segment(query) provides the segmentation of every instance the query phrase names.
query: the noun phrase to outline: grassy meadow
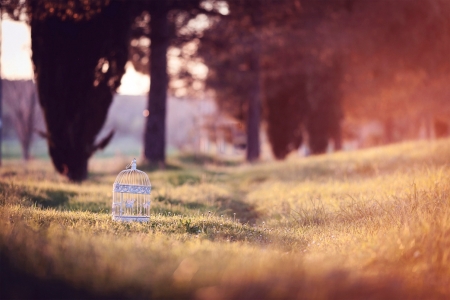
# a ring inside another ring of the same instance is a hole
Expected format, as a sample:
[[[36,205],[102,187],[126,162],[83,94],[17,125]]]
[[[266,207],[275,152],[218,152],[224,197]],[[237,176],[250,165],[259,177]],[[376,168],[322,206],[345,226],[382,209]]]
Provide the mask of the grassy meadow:
[[[207,157],[181,156],[171,157],[166,170],[154,170],[137,166],[148,173],[153,186],[151,221],[145,224],[112,222],[110,215],[113,183],[118,172],[130,162],[127,157],[97,158],[90,163],[90,179],[82,184],[71,183],[54,172],[50,162],[36,160],[26,164],[18,160],[6,160],[0,170],[0,299],[70,298],[75,299],[104,298],[183,299],[449,299],[450,292],[450,139],[431,142],[413,142],[352,152],[345,152],[305,158],[291,157],[282,162],[263,162],[251,165]]]

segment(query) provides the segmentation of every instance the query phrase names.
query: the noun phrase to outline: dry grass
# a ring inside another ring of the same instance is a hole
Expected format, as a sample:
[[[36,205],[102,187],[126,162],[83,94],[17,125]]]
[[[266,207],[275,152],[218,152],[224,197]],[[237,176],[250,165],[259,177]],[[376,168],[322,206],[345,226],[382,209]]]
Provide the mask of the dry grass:
[[[110,159],[93,161],[90,180],[80,185],[70,183],[53,172],[49,162],[37,161],[24,166],[19,161],[8,161],[0,171],[0,294],[4,298],[55,298],[244,299],[382,299],[450,298],[450,167],[450,141],[444,140],[431,143],[416,142],[357,152],[328,155],[304,159],[292,158],[286,161],[241,166],[214,161],[200,164],[173,157],[169,170],[148,172],[154,188],[151,221],[147,224],[112,222],[109,214],[112,182],[126,159],[114,162]]]

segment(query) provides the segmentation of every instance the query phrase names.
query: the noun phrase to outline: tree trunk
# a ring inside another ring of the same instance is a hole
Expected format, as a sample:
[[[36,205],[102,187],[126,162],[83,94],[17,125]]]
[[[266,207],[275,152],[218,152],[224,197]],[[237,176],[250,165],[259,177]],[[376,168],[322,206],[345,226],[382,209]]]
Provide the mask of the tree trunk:
[[[150,40],[151,38],[150,53],[150,73],[151,83],[148,101],[148,105],[149,115],[146,123],[144,139],[144,150],[145,158],[152,164],[158,164],[163,167],[165,163],[166,123],[166,107],[168,83],[167,64],[167,52],[169,44],[169,29],[167,15],[167,10],[164,4],[166,2],[161,2],[161,6],[152,11],[150,25],[151,29]]]
[[[24,122],[23,126],[25,127],[24,132],[24,137],[22,145],[23,155],[23,159],[27,162],[30,158],[30,149],[32,144],[35,124],[35,111],[37,99],[37,95],[36,93],[34,83],[33,85],[33,91],[32,91],[30,104],[28,108],[28,115],[24,116],[28,119]]]
[[[334,130],[333,137],[334,147],[334,151],[338,151],[342,150],[342,130],[340,122],[339,121],[337,125],[336,123],[336,127]]]
[[[120,83],[128,57],[129,33],[130,24],[129,7],[124,1],[113,1],[107,6],[103,7],[101,11],[88,20],[74,20],[69,18],[64,21],[55,15],[42,18],[33,17],[31,21],[32,53],[40,105],[43,110],[47,131],[46,135],[51,159],[57,171],[65,175],[72,181],[81,181],[87,178],[88,159],[98,149],[104,148],[111,138],[112,134],[95,145],[95,140],[105,121],[113,95]],[[32,1],[30,6],[33,13],[47,9],[39,2]]]
[[[290,152],[298,149],[305,142],[303,137],[304,131],[303,126],[308,108],[306,89],[306,80],[305,76],[287,74],[281,72],[274,75],[265,76],[264,82],[265,96],[264,100],[267,111],[266,119],[267,123],[267,135],[271,146],[272,152],[276,159],[284,159]]]
[[[253,16],[254,34],[253,40],[254,48],[250,61],[250,67],[253,74],[253,81],[250,93],[247,120],[247,152],[246,157],[247,161],[252,162],[258,160],[260,155],[260,139],[259,135],[261,118],[262,92],[261,77],[261,67],[260,63],[261,51],[260,31],[261,27],[261,13],[257,10]]]
[[[259,159],[260,153],[260,139],[259,135],[261,114],[261,87],[260,78],[259,61],[259,57],[254,56],[255,72],[254,85],[253,85],[249,100],[248,112],[247,121],[247,161],[251,162]]]
[[[2,164],[2,141],[3,135],[2,137],[3,131],[3,117],[2,113],[3,97],[2,83],[1,70],[1,59],[2,55],[1,51],[3,38],[2,26],[3,16],[1,12],[0,15],[0,167]]]
[[[1,73],[1,66],[0,68],[0,167],[2,164],[2,142],[3,124],[2,106],[3,104],[2,82]],[[0,28],[1,26],[1,21],[0,23]],[[0,46],[1,48],[1,44],[0,42]],[[1,60],[1,56],[0,54],[0,58]],[[1,41],[1,36],[0,39]]]
[[[317,110],[311,110],[308,115],[306,126],[308,134],[309,142],[309,146],[310,150],[313,155],[326,153],[330,136],[329,129],[329,124],[326,122],[331,121],[324,118],[324,112]]]

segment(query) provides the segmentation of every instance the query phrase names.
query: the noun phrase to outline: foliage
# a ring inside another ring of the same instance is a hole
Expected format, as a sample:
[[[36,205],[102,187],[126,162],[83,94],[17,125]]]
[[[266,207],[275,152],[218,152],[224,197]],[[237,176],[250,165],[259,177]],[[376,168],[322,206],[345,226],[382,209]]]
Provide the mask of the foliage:
[[[174,169],[149,173],[154,189],[151,221],[145,224],[112,222],[108,212],[111,199],[111,185],[121,165],[110,160],[93,160],[91,179],[81,186],[70,182],[54,173],[47,162],[35,161],[24,166],[15,161],[7,161],[0,178],[0,247],[1,251],[0,292],[2,296],[28,298],[35,295],[58,298],[70,294],[76,297],[234,299],[248,298],[269,299],[387,298],[447,298],[450,294],[448,282],[449,275],[450,211],[448,204],[450,170],[447,165],[450,151],[450,140],[442,140],[434,143],[416,142],[356,152],[311,157],[306,159],[290,158],[283,162],[271,162],[248,166],[186,165],[176,158],[171,159]]]
[[[124,1],[114,1],[108,5],[108,1],[104,1],[91,17],[91,10],[86,10],[83,4],[73,7],[69,4],[41,1],[31,2],[29,4],[30,21],[32,36],[32,56],[39,98],[46,122],[46,137],[52,161],[57,171],[66,175],[72,180],[79,181],[86,179],[88,160],[96,150],[104,148],[112,138],[113,132],[101,140],[95,140],[105,121],[112,97],[119,85],[128,56],[128,37],[131,9]],[[66,8],[62,15],[61,8]]]
[[[150,74],[152,82],[149,93],[148,107],[149,115],[147,116],[144,137],[144,156],[150,163],[165,166],[165,134],[167,91],[169,87],[169,79],[167,58],[169,46],[179,46],[196,38],[196,31],[190,32],[188,24],[197,16],[212,13],[202,8],[202,0],[171,0],[169,1],[143,1],[133,5],[141,10],[141,14],[136,17],[131,29],[132,38],[130,56],[132,63],[138,71]],[[183,71],[185,67],[181,67],[179,73],[172,75],[179,78],[181,83],[185,77]]]
[[[327,148],[329,140],[334,139],[336,144],[340,145],[340,124],[342,117],[341,101],[342,95],[340,86],[343,78],[341,55],[342,49],[336,41],[336,26],[331,22],[332,16],[345,9],[342,1],[305,1],[301,3],[297,1],[262,1],[254,1],[251,8],[241,1],[229,1],[230,14],[224,17],[213,19],[209,28],[204,32],[198,53],[209,69],[205,87],[213,91],[219,107],[222,111],[241,121],[248,121],[248,115],[252,110],[249,102],[255,93],[255,81],[260,82],[261,106],[264,112],[264,119],[273,153],[276,158],[283,159],[292,151],[298,149],[304,140],[308,142],[313,154],[323,153]],[[258,56],[258,63],[254,61]]]
[[[261,13],[263,22],[259,33],[251,24],[251,14],[243,15],[246,5],[241,1],[229,1],[230,9],[229,16],[211,21],[212,26],[205,32],[198,52],[209,68],[206,86],[213,90],[221,110],[243,121],[246,117],[252,74],[249,62],[257,48],[249,36],[260,34],[262,38],[263,107],[267,131],[275,157],[283,158],[304,141],[308,142],[312,153],[321,153],[326,150],[329,140],[334,140],[335,148],[340,148],[341,142],[340,124],[345,113],[347,120],[359,125],[370,120],[378,120],[384,123],[384,142],[391,142],[395,140],[417,138],[421,124],[431,124],[433,117],[438,124],[449,117],[447,80],[449,66],[447,57],[450,47],[448,14],[450,7],[448,1],[428,0],[411,3],[404,1],[307,1],[253,1],[255,8],[264,3]],[[312,94],[308,87],[313,87]]]
[[[420,123],[435,116],[439,118],[447,118],[449,114],[447,102],[447,86],[449,65],[446,53],[450,51],[449,24],[450,2],[438,0],[425,0],[416,2],[394,1],[371,2],[367,1],[351,1],[351,13],[339,16],[337,23],[342,33],[342,39],[347,46],[346,79],[343,83],[345,93],[344,108],[350,118],[362,120],[375,118],[385,121],[397,120],[397,123],[406,123],[408,127],[417,127]]]

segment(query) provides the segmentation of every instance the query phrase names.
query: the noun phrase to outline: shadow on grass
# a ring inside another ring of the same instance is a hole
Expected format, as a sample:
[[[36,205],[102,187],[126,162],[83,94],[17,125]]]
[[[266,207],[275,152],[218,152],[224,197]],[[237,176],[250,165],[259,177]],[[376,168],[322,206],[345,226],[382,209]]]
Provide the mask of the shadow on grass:
[[[156,213],[161,213],[166,216],[168,212],[175,213],[184,213],[188,210],[195,210],[200,213],[215,212],[229,216],[229,217],[237,220],[241,223],[248,223],[253,225],[259,217],[259,215],[256,211],[254,206],[239,200],[228,198],[219,198],[210,205],[199,202],[184,202],[180,200],[162,196],[161,195],[154,198],[154,201],[164,204],[166,207],[151,208]]]
[[[243,201],[234,199],[226,198],[219,198],[217,201],[221,210],[223,210],[226,214],[236,218],[242,223],[255,224],[259,216],[258,212],[256,211],[254,206]]]
[[[110,177],[108,176],[114,177],[118,175],[120,171],[114,172],[101,172],[95,171],[97,172],[89,172],[88,175],[88,181],[97,184],[102,183],[106,180],[104,179]],[[112,186],[112,183],[111,184]]]
[[[46,190],[36,194],[29,191],[23,191],[22,194],[25,197],[29,198],[32,203],[42,207],[43,208],[55,208],[68,205],[69,199],[73,197],[78,193],[68,191],[60,190]]]
[[[46,210],[48,208],[60,210],[79,211],[87,211],[96,213],[101,212],[108,212],[110,208],[110,202],[106,201],[78,201],[74,199],[79,193],[63,190],[38,190],[19,185],[13,184],[0,183],[0,192],[2,195],[0,203],[7,204],[20,204],[26,206],[31,206],[35,205]]]
[[[151,211],[152,209],[152,214],[160,214],[164,216],[168,216],[176,214],[180,215],[200,213],[206,213],[209,211],[216,211],[217,207],[198,202],[184,202],[178,199],[176,199],[159,195],[154,198],[154,202],[162,205],[152,206]]]
[[[66,205],[58,207],[59,208],[64,210],[75,211],[86,211],[94,213],[109,213],[111,208],[111,203],[99,202],[70,202],[66,204]]]
[[[93,289],[91,285],[78,285],[66,280],[55,272],[54,259],[51,255],[29,252],[34,250],[24,249],[23,244],[20,239],[14,238],[9,238],[7,245],[5,242],[5,236],[0,236],[0,299],[138,299],[144,299],[143,295],[148,295],[148,291],[144,292],[144,287],[118,289],[112,286],[105,287],[101,290],[97,289]],[[30,253],[35,257],[36,261],[41,263],[41,269],[38,276],[36,271],[37,267],[30,267],[29,256]],[[35,244],[37,240],[43,245],[47,245],[44,237],[39,237],[33,241]],[[129,290],[133,290],[136,294],[129,294]],[[20,231],[24,229],[15,229],[16,234]],[[66,261],[73,259],[65,257]]]
[[[97,294],[89,290],[77,288],[58,278],[40,278],[30,273],[14,265],[14,258],[6,256],[6,251],[0,251],[0,264],[3,268],[0,268],[0,298],[3,299],[109,299],[109,296],[113,296],[117,299],[124,299],[124,296],[116,293],[107,296]]]
[[[185,164],[198,165],[203,166],[209,164],[211,164],[219,166],[237,166],[241,164],[242,163],[241,161],[233,160],[229,160],[210,155],[200,154],[183,154],[178,157],[179,161]]]
[[[200,177],[192,174],[185,173],[181,173],[179,174],[175,174],[168,176],[167,181],[172,185],[176,187],[176,186],[180,186],[186,184],[197,184],[201,181]]]
[[[1,175],[1,176],[6,178],[9,177],[14,177],[18,175],[19,174],[15,171],[4,171],[6,172],[2,172]]]
[[[34,204],[44,208],[54,208],[66,205],[72,197],[74,197],[78,193],[62,190],[30,190],[30,188],[26,186],[18,185],[14,184],[0,183],[0,191],[4,196],[7,203],[14,198],[18,198],[23,199],[31,205]]]
[[[164,170],[171,171],[179,171],[183,168],[175,164],[167,163],[163,166],[156,164],[148,163],[144,163],[139,166],[139,170],[146,172],[152,172]]]

